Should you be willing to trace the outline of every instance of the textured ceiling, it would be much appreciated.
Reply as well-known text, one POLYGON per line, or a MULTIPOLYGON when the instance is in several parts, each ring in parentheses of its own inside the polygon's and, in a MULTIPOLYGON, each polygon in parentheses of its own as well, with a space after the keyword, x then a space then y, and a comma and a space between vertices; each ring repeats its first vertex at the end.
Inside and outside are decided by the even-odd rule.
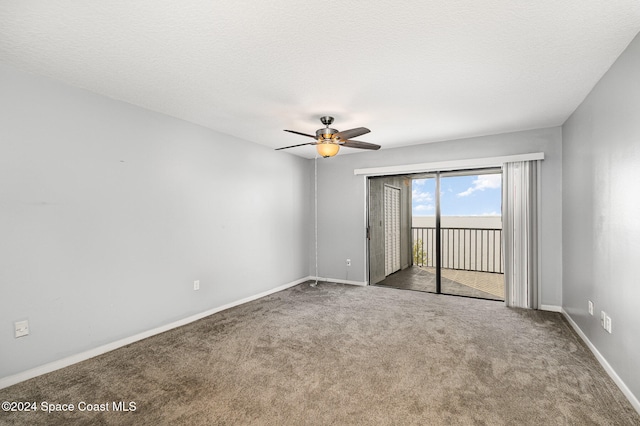
MULTIPOLYGON (((86 89, 274 148, 309 141, 303 137, 281 131, 288 128, 312 134, 320 126, 319 116, 334 115, 337 130, 366 126, 373 132, 357 139, 389 147, 561 125, 640 30, 640 2, 636 0, 484 0, 426 0, 397 2, 387 0, 263 1, 234 0, 198 1, 141 0, 31 1, 0 0, 0 61, 86 89)), ((314 151, 309 145, 288 152, 312 158, 314 151)))

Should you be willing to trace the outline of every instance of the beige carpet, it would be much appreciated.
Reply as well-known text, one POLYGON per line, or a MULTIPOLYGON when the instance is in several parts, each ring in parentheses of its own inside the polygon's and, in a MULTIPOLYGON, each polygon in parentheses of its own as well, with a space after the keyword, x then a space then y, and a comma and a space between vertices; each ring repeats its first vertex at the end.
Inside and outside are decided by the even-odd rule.
POLYGON ((18 401, 107 404, 111 411, 97 412, 0 412, 0 424, 40 424, 265 425, 453 425, 639 425, 640 417, 560 314, 506 308, 499 302, 382 288, 321 284, 316 289, 304 284, 223 312, 70 367, 0 390, 0 401, 18 401), (136 411, 113 412, 113 401, 135 402, 136 411))

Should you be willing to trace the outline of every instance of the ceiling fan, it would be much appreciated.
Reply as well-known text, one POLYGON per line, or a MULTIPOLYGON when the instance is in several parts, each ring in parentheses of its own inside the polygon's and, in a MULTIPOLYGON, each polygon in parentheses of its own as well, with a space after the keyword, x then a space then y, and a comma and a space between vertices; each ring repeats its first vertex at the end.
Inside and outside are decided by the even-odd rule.
POLYGON ((319 119, 327 127, 316 130, 316 136, 291 130, 284 130, 287 132, 309 137, 315 141, 296 145, 279 148, 275 150, 280 150, 307 145, 316 145, 317 152, 324 158, 335 156, 338 152, 341 146, 352 148, 363 149, 376 150, 380 149, 380 145, 365 142, 350 140, 350 138, 357 137, 370 132, 370 130, 364 127, 355 128, 343 131, 339 131, 335 129, 329 128, 335 118, 328 116, 324 116, 319 119))

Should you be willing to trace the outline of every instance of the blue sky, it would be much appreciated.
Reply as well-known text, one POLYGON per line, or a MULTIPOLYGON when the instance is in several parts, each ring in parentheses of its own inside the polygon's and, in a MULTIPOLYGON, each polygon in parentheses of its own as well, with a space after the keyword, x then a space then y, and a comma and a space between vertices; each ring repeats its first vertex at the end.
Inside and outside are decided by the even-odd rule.
MULTIPOLYGON (((501 209, 501 174, 441 177, 441 216, 467 216, 500 215, 501 209)), ((435 216, 435 178, 430 179, 414 179, 412 186, 412 208, 414 216, 435 216)))

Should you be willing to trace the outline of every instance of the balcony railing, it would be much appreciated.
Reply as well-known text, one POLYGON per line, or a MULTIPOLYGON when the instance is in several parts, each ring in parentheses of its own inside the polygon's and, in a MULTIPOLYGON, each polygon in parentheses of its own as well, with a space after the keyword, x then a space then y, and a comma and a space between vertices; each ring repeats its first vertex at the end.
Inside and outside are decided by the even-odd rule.
MULTIPOLYGON (((502 230, 494 228, 441 228, 441 238, 442 254, 441 258, 442 268, 469 271, 497 273, 504 273, 502 253, 502 230)), ((418 266, 435 267, 435 256, 436 244, 435 239, 436 231, 435 227, 412 227, 413 264, 418 266)))

